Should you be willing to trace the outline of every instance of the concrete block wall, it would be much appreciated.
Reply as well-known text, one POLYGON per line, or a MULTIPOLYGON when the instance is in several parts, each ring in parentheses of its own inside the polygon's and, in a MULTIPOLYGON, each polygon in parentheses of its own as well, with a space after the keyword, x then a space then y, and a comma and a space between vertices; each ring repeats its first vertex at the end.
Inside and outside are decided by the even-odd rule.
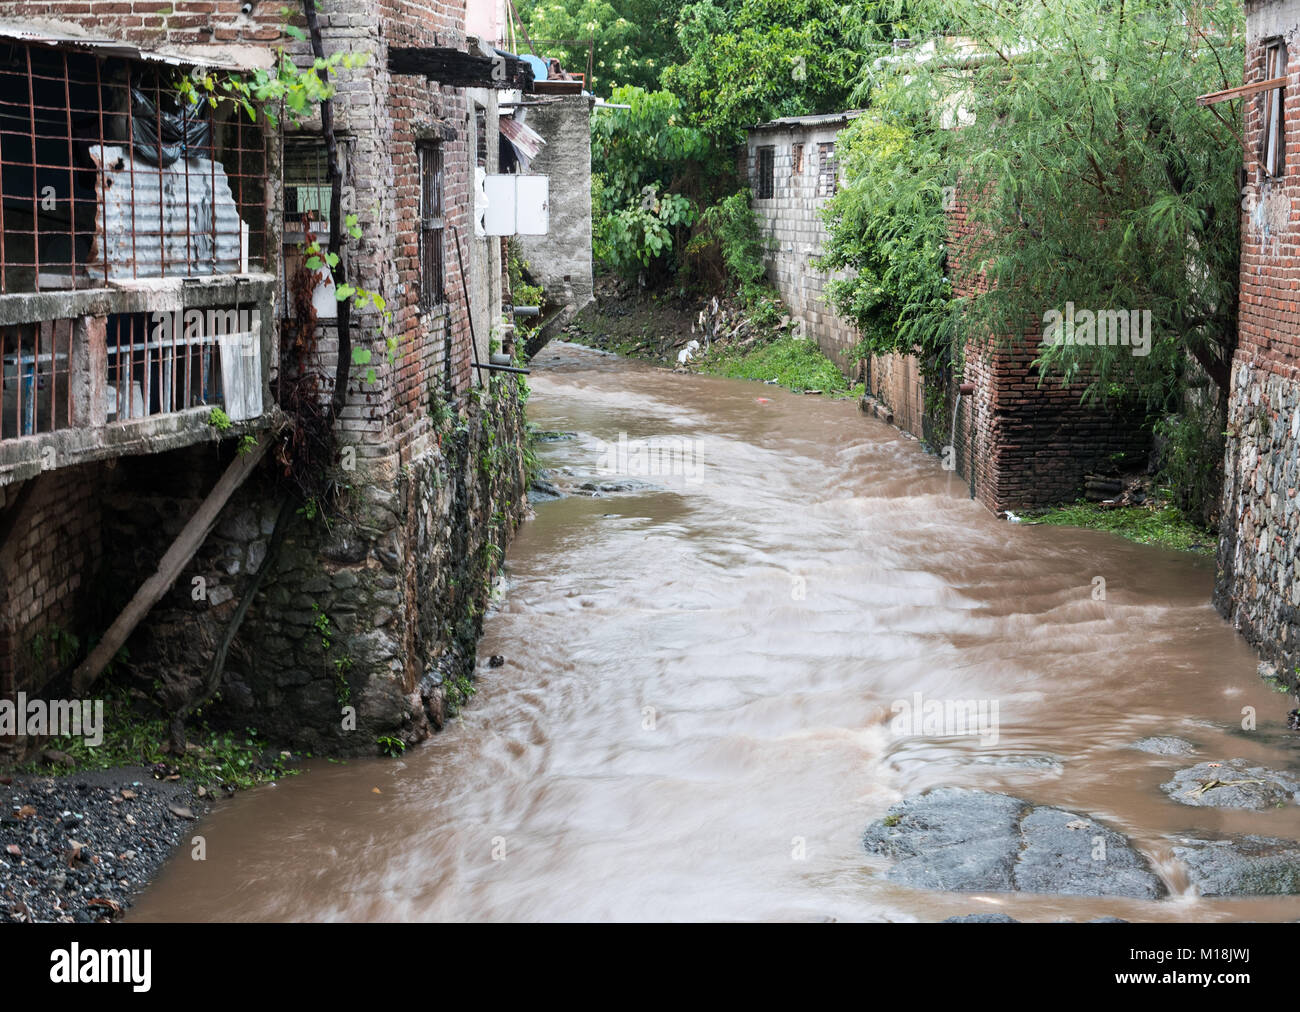
POLYGON ((1247 41, 1244 82, 1265 80, 1265 48, 1272 39, 1283 39, 1288 51, 1288 75, 1284 94, 1285 166, 1281 177, 1268 177, 1256 157, 1262 155, 1266 91, 1244 99, 1247 185, 1243 200, 1238 343, 1231 369, 1222 517, 1214 604, 1280 677, 1295 687, 1300 657, 1300 385, 1300 228, 1294 212, 1300 192, 1300 0, 1253 0, 1247 3, 1247 41))
POLYGON ((530 273, 544 286, 548 304, 569 307, 576 313, 593 300, 590 116, 607 114, 593 111, 594 99, 581 95, 549 96, 542 105, 528 105, 526 123, 548 142, 529 167, 529 173, 550 176, 550 233, 544 236, 519 235, 518 242, 530 273))
POLYGON ((772 248, 765 260, 768 276, 795 317, 803 321, 804 335, 817 342, 822 351, 849 374, 857 366, 850 352, 859 339, 855 326, 835 314, 825 295, 825 283, 835 276, 816 268, 814 261, 823 251, 827 233, 820 214, 829 196, 819 182, 822 178, 821 145, 834 144, 841 124, 817 126, 766 126, 750 131, 747 149, 748 178, 753 196, 752 207, 772 248), (774 148, 774 192, 770 198, 758 197, 758 149, 767 146, 774 148), (793 151, 795 145, 803 144, 802 167, 796 166, 793 151))

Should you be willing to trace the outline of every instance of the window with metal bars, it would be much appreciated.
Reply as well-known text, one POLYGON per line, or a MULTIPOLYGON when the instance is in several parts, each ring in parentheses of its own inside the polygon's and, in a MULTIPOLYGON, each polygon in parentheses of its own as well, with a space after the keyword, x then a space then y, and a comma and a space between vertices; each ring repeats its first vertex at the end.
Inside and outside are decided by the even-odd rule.
POLYGON ((801 143, 796 143, 792 145, 792 174, 797 175, 802 174, 803 170, 804 154, 804 145, 801 143))
POLYGON ((771 146, 762 146, 757 149, 756 172, 757 177, 756 194, 756 199, 771 199, 774 195, 774 162, 775 148, 771 146))
POLYGON ((488 138, 487 131, 488 123, 486 110, 479 106, 476 110, 476 162, 477 166, 486 170, 488 166, 488 138))
MULTIPOLYGON (((1263 92, 1264 110, 1262 147, 1261 153, 1264 166, 1268 175, 1275 178, 1285 175, 1285 86, 1263 92)), ((1265 50, 1265 80, 1284 77, 1288 74, 1288 55, 1285 41, 1278 39, 1268 44, 1265 50)))
POLYGON ((419 248, 421 279, 420 300, 421 309, 428 311, 445 303, 443 176, 443 155, 441 145, 435 142, 425 142, 418 146, 420 181, 420 221, 419 248))
POLYGON ((819 144, 819 170, 817 196, 833 196, 837 192, 838 184, 838 173, 835 155, 835 144, 831 142, 824 142, 819 144))
POLYGON ((263 260, 267 187, 263 127, 241 116, 214 113, 204 102, 186 106, 175 87, 175 68, 146 60, 99 56, 66 48, 0 42, 0 292, 97 287, 123 279, 181 277, 246 272, 263 260))

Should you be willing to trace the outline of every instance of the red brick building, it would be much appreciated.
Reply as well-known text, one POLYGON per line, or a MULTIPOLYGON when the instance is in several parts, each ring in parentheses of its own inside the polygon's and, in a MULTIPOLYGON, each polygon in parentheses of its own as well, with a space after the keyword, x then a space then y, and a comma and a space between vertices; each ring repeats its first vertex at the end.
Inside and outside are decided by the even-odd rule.
MULTIPOLYGON (((0 694, 58 684, 114 627, 115 620, 232 472, 241 480, 169 589, 117 655, 118 666, 143 683, 163 681, 162 704, 173 709, 202 686, 245 591, 259 588, 226 656, 215 716, 247 721, 283 738, 344 748, 383 732, 418 737, 442 719, 449 685, 470 670, 485 587, 522 510, 522 410, 514 377, 482 370, 493 341, 509 338, 503 240, 475 234, 475 175, 497 170, 497 92, 530 80, 521 63, 466 32, 467 0, 323 0, 319 17, 325 52, 364 54, 364 67, 336 74, 335 127, 344 182, 342 207, 362 232, 344 248, 348 280, 382 296, 389 315, 370 307, 351 313, 351 343, 362 349, 335 426, 339 452, 326 481, 329 503, 304 502, 276 534, 289 429, 276 400, 293 348, 294 276, 304 226, 324 241, 331 199, 319 118, 273 130, 232 110, 182 109, 170 86, 196 66, 234 75, 272 66, 281 46, 302 66, 311 50, 286 30, 279 2, 76 1, 0 4, 0 355, 6 362, 0 461, 0 694), (157 333, 159 316, 193 312, 235 313, 221 334, 157 333), (239 460, 254 445, 269 447, 260 468, 239 460), (345 705, 355 710, 356 738, 339 718, 345 705)), ((325 272, 313 294, 319 342, 306 366, 321 377, 320 399, 331 397, 338 345, 337 305, 325 272)), ((498 20, 475 9, 478 32, 498 20)))
POLYGON ((1215 599, 1217 607, 1260 652, 1269 671, 1294 684, 1300 655, 1300 503, 1296 500, 1300 487, 1300 224, 1295 213, 1300 191, 1300 3, 1296 0, 1252 0, 1246 4, 1247 38, 1244 85, 1239 95, 1244 106, 1245 174, 1238 343, 1232 367, 1225 461, 1224 504, 1215 599))

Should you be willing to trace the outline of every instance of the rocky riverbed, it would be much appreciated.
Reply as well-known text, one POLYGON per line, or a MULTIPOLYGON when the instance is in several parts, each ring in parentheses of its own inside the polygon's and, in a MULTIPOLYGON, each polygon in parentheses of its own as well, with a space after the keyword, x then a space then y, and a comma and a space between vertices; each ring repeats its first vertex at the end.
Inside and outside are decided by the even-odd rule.
MULTIPOLYGON (((1161 899, 1169 894, 1167 884, 1130 840, 1087 815, 1039 805, 1017 797, 964 788, 942 787, 904 798, 864 831, 865 850, 894 859, 884 877, 910 887, 955 892, 987 891, 1161 899)), ((1236 834, 1178 837, 1171 851, 1197 894, 1208 897, 1300 895, 1300 841, 1253 834, 1236 834)), ((1300 804, 1300 778, 1290 772, 1232 760, 1204 762, 1179 770, 1161 788, 1171 801, 1190 806, 1262 811, 1300 804)), ((1144 738, 1133 747, 1161 756, 1187 756, 1196 748, 1177 737, 1144 738)), ((1010 920, 1005 914, 982 914, 951 918, 958 921, 1010 920)))
POLYGON ((210 797, 178 779, 168 767, 129 767, 59 776, 19 775, 0 777, 0 922, 88 922, 113 920, 125 910, 177 847, 189 842, 192 822, 207 810, 210 797))

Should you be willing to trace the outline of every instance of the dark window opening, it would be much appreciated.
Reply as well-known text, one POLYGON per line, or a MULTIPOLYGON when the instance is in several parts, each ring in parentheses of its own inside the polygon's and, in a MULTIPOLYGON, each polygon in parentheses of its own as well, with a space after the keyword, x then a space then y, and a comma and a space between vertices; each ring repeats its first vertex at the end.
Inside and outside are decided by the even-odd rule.
POLYGON ((775 148, 771 146, 762 146, 757 149, 757 159, 756 170, 757 180, 756 195, 757 199, 771 199, 774 195, 774 158, 775 148))
POLYGON ((792 146, 792 175, 798 175, 803 173, 803 167, 804 145, 801 143, 797 143, 792 146))
POLYGON ((435 143, 424 143, 418 149, 420 176, 420 220, 419 249, 421 278, 420 299, 421 309, 428 311, 445 303, 443 195, 443 155, 441 146, 435 143))

